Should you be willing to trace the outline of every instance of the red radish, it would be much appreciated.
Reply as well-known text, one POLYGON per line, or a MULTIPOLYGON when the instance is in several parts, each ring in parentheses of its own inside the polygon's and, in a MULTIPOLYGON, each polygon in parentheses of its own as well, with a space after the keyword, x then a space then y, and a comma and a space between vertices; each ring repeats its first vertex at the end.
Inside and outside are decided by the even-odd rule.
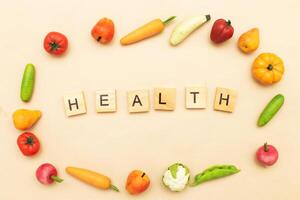
POLYGON ((47 185, 52 184, 54 181, 60 183, 64 180, 62 179, 57 176, 57 172, 56 168, 52 165, 48 163, 46 163, 39 166, 39 167, 36 171, 36 177, 40 183, 47 185))
POLYGON ((270 166, 274 164, 275 164, 278 159, 278 153, 277 149, 273 146, 266 143, 258 149, 256 153, 256 156, 259 162, 263 164, 263 165, 270 166))

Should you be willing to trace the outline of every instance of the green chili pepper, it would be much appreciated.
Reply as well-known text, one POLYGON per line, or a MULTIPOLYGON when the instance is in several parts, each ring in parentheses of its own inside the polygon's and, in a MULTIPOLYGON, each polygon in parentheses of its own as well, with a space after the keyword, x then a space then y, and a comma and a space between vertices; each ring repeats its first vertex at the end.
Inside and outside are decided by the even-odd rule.
POLYGON ((202 172, 196 175, 192 184, 192 186, 196 186, 204 182, 216 179, 234 174, 239 172, 240 170, 236 167, 233 165, 217 165, 208 168, 202 172))
POLYGON ((257 124, 260 128, 261 127, 265 125, 272 119, 282 106, 284 103, 284 96, 282 94, 278 94, 272 99, 264 109, 259 118, 257 124))
POLYGON ((35 68, 33 64, 27 64, 24 71, 21 87, 21 95, 20 93, 21 99, 22 101, 27 102, 31 99, 34 87, 35 77, 35 68))

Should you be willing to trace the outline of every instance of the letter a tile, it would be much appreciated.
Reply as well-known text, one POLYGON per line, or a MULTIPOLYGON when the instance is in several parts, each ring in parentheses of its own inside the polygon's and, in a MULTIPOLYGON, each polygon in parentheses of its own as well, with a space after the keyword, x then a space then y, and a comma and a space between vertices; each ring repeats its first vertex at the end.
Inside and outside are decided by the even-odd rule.
POLYGON ((214 106, 214 109, 218 111, 231 112, 231 114, 234 110, 235 105, 236 101, 236 96, 237 96, 235 91, 233 90, 228 89, 224 88, 217 88, 216 91, 214 106))
POLYGON ((149 95, 149 91, 147 90, 136 90, 134 91, 129 91, 128 90, 127 95, 128 111, 131 113, 146 112, 148 112, 150 108, 149 95))
POLYGON ((68 117, 82 114, 86 113, 86 106, 83 92, 77 92, 79 93, 74 93, 67 95, 64 96, 64 104, 65 112, 68 117))

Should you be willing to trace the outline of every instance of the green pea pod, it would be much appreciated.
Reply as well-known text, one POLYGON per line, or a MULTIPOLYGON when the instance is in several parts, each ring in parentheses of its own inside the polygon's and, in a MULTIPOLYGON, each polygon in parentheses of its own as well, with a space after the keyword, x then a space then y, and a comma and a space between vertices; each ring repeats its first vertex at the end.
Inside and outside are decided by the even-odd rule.
POLYGON ((31 101, 30 100, 32 96, 34 87, 35 79, 35 68, 33 64, 27 64, 24 71, 23 76, 21 87, 21 94, 20 92, 21 100, 25 102, 31 101))
POLYGON ((195 176, 194 181, 191 186, 196 186, 204 182, 216 179, 234 174, 239 172, 240 170, 236 167, 233 165, 217 165, 208 168, 195 176))
POLYGON ((272 99, 264 109, 261 114, 258 120, 257 124, 260 128, 261 127, 265 125, 272 119, 282 106, 284 103, 284 96, 282 94, 278 94, 272 99))

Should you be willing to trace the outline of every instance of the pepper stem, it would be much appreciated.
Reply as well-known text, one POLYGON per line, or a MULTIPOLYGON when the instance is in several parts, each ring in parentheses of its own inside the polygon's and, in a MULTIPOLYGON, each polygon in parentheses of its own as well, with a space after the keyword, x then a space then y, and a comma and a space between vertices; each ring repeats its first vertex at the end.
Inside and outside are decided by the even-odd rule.
POLYGON ((170 22, 176 18, 176 16, 172 16, 163 21, 163 24, 166 25, 170 22))
POLYGON ((269 151, 268 144, 266 143, 264 143, 264 151, 267 152, 269 151))
POLYGON ((115 191, 118 192, 119 192, 119 189, 115 186, 113 185, 112 184, 110 188, 115 191))
POLYGON ((229 19, 227 22, 228 27, 229 26, 231 25, 231 21, 229 19))
POLYGON ((58 183, 64 182, 63 181, 63 179, 59 178, 61 177, 55 176, 51 176, 51 179, 58 183))

